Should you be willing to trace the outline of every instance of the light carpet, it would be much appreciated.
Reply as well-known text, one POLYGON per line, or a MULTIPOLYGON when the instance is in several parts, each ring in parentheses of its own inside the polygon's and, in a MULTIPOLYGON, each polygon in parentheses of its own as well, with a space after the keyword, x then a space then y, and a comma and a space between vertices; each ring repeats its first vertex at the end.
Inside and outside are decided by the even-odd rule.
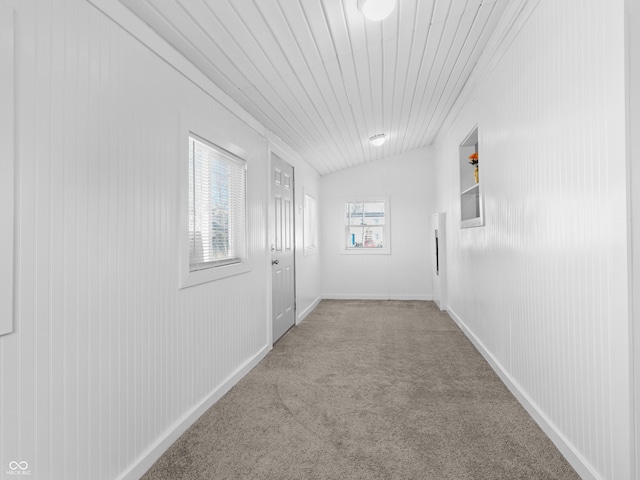
POLYGON ((146 480, 211 479, 419 479, 432 480, 497 479, 514 480, 576 479, 580 478, 521 406, 454 322, 431 302, 411 301, 323 301, 299 326, 291 330, 260 363, 181 436, 142 478, 146 480))

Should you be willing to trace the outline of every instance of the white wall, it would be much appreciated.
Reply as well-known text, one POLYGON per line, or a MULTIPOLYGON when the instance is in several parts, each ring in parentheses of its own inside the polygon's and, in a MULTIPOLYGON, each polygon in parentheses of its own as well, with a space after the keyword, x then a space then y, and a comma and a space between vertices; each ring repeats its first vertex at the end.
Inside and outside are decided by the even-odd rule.
POLYGON ((640 1, 625 2, 626 10, 626 24, 627 46, 626 54, 627 68, 627 87, 626 91, 628 104, 627 129, 627 166, 628 170, 630 213, 629 221, 631 228, 629 229, 631 253, 630 267, 631 271, 632 313, 632 325, 633 335, 632 352, 634 356, 634 364, 633 381, 635 402, 634 407, 634 442, 635 460, 634 465, 636 478, 640 473, 640 165, 637 158, 636 146, 640 137, 640 32, 637 26, 640 21, 640 1))
MULTIPOLYGON (((236 105, 200 78, 195 84, 84 0, 1 0, 15 8, 16 56, 16 162, 17 168, 16 279, 15 332, 0 338, 0 477, 12 461, 27 462, 33 479, 96 479, 137 478, 194 419, 265 355, 270 347, 270 275, 267 228, 269 142, 267 132, 236 105), (248 273, 182 290, 178 289, 177 172, 182 158, 179 141, 181 113, 204 120, 214 132, 248 151, 248 191, 249 255, 253 269, 248 273)), ((319 297, 319 287, 302 264, 305 297, 319 297)), ((317 179, 307 172, 298 186, 317 188, 317 179)))
POLYGON ((632 479, 630 448, 629 345, 626 214, 624 40, 623 2, 597 1, 590 2, 542 0, 481 88, 473 94, 452 125, 441 133, 436 141, 438 208, 447 212, 448 309, 584 478, 632 479), (454 220, 460 218, 458 164, 458 145, 477 122, 480 136, 480 179, 485 201, 485 227, 460 229, 454 220))
POLYGON ((321 232, 322 290, 324 298, 416 299, 428 300, 432 299, 431 280, 431 257, 428 233, 429 215, 434 212, 432 152, 427 148, 352 168, 321 177, 321 232), (390 217, 391 255, 341 255, 344 239, 344 197, 363 196, 388 196, 390 204, 390 217))

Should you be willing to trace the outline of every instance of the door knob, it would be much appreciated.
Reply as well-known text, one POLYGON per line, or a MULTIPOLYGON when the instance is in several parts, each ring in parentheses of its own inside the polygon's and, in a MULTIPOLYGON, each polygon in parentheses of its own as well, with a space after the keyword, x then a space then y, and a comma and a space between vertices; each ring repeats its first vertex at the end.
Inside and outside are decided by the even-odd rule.
POLYGON ((277 265, 279 264, 279 260, 275 259, 272 259, 272 265, 277 265))

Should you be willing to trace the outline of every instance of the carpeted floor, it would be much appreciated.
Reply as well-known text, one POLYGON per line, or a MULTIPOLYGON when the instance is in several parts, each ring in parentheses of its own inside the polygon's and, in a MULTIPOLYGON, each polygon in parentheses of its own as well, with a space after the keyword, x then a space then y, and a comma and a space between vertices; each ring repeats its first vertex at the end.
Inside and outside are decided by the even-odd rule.
POLYGON ((146 473, 143 480, 214 479, 337 479, 419 479, 432 480, 495 479, 515 480, 574 479, 579 478, 547 437, 523 409, 456 325, 431 302, 405 301, 324 301, 300 324, 279 341, 267 357, 197 421, 146 473))

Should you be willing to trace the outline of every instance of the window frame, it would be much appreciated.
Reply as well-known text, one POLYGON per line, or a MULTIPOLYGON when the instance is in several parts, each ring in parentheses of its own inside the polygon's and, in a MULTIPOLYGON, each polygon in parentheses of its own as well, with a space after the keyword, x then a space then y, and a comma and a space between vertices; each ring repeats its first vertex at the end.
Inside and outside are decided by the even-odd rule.
POLYGON ((318 213, 318 202, 316 197, 307 193, 304 193, 303 222, 303 252, 305 256, 316 254, 318 250, 318 228, 319 224, 318 213))
POLYGON ((211 124, 181 113, 179 165, 178 177, 180 185, 178 189, 179 195, 178 203, 179 221, 179 288, 185 288, 230 277, 248 272, 252 269, 248 257, 248 194, 247 189, 249 170, 249 156, 247 152, 222 134, 211 124), (234 263, 214 263, 207 267, 191 270, 190 247, 189 210, 189 190, 191 179, 189 175, 189 164, 191 160, 189 152, 191 137, 195 137, 199 141, 215 149, 220 150, 222 154, 228 153, 245 162, 245 187, 244 191, 245 201, 245 220, 244 224, 245 250, 239 257, 239 261, 234 263))
POLYGON ((340 250, 341 254, 352 255, 387 255, 391 254, 391 229, 390 200, 388 196, 358 196, 356 197, 345 197, 341 199, 340 208, 340 214, 342 219, 341 246, 340 250), (349 203, 384 203, 384 224, 382 225, 384 238, 384 247, 378 248, 348 248, 349 238, 349 227, 346 216, 346 205, 349 203))

